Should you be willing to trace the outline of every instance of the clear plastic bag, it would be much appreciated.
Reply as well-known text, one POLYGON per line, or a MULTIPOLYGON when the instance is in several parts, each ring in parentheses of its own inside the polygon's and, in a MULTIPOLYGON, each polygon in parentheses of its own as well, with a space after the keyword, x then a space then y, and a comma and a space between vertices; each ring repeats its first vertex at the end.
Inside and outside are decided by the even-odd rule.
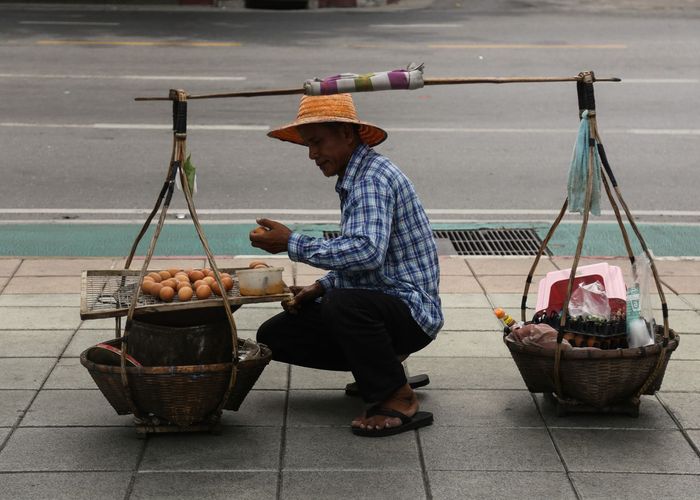
POLYGON ((656 326, 651 299, 652 272, 650 262, 645 253, 635 257, 633 272, 636 281, 627 289, 627 305, 626 309, 627 325, 627 339, 629 347, 634 348, 653 344, 656 326))
POLYGON ((611 310, 607 295, 603 285, 598 281, 588 284, 579 283, 579 285, 572 293, 569 303, 568 312, 569 316, 573 318, 580 317, 586 320, 602 320, 609 321, 611 316, 611 310))

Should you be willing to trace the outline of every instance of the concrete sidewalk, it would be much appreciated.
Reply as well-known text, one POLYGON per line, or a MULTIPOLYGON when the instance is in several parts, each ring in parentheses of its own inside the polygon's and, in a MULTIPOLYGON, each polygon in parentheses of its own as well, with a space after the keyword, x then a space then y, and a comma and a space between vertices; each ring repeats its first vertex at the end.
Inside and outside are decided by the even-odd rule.
MULTIPOLYGON (((351 418, 363 408, 359 401, 346 397, 341 389, 351 380, 349 374, 325 372, 271 363, 238 412, 225 412, 223 434, 158 435, 138 440, 129 417, 116 415, 77 358, 83 349, 113 336, 113 320, 79 320, 80 270, 120 268, 123 258, 43 259, 0 258, 0 498, 228 498, 283 499, 544 498, 698 498, 700 481, 700 260, 659 259, 656 263, 666 287, 671 327, 682 335, 680 346, 671 358, 661 392, 643 398, 639 419, 621 416, 558 416, 542 396, 529 394, 501 338, 500 327, 490 308, 499 306, 516 315, 531 258, 441 257, 441 287, 446 323, 436 342, 407 361, 410 373, 428 372, 433 383, 419 391, 422 408, 435 414, 434 426, 384 439, 364 439, 353 436, 348 428, 351 418)), ((281 309, 278 304, 244 306, 234 314, 242 337, 254 337, 258 324, 281 309)), ((158 260, 151 268, 202 266, 203 258, 158 260)), ((571 266, 571 259, 557 257, 541 262, 537 274, 571 266)), ((320 275, 314 269, 300 265, 298 284, 307 284, 320 275)), ((247 259, 218 259, 220 266, 246 265, 247 259)), ((292 282, 289 260, 274 260, 287 267, 286 280, 292 282)), ((608 261, 628 269, 626 259, 612 259, 608 261)))

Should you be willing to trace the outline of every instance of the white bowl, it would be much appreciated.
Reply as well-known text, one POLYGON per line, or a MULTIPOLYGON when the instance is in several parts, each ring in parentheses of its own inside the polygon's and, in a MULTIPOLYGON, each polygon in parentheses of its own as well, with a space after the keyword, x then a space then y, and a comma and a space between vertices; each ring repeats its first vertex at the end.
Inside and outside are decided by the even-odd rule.
POLYGON ((280 294, 284 293, 284 284, 282 277, 283 267, 269 267, 267 268, 249 269, 237 270, 236 274, 239 280, 239 288, 241 296, 255 296, 280 294))

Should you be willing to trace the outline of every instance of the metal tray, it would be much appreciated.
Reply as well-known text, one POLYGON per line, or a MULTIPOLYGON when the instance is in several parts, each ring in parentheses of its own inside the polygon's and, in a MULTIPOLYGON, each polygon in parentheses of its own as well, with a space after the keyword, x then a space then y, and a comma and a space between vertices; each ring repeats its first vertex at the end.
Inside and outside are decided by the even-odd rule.
MULTIPOLYGON (((80 315, 83 320, 126 316, 133 296, 137 286, 137 281, 140 274, 140 270, 125 270, 86 270, 82 272, 81 281, 81 302, 80 315)), ((167 303, 148 295, 140 293, 135 311, 139 313, 157 312, 214 307, 223 307, 223 298, 214 296, 203 300, 193 297, 190 301, 180 302, 176 295, 173 301, 167 303)), ((219 271, 229 273, 234 281, 234 287, 226 294, 230 304, 235 305, 281 301, 293 296, 285 284, 285 293, 281 294, 258 296, 241 296, 239 291, 238 278, 235 271, 248 268, 226 268, 219 271)))

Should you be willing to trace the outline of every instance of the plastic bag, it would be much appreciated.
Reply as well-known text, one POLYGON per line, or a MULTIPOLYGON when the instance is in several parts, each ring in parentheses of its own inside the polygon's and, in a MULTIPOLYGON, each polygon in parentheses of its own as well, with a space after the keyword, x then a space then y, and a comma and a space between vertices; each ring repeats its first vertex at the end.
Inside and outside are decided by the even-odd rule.
POLYGON ((627 305, 626 309, 627 339, 629 347, 634 348, 654 344, 654 334, 656 327, 651 299, 652 272, 650 262, 645 253, 636 257, 633 269, 635 281, 627 290, 627 305))
MULTIPOLYGON (((524 345, 530 345, 539 347, 545 350, 552 350, 556 349, 558 331, 551 326, 543 323, 538 324, 530 323, 512 330, 507 339, 513 341, 522 343, 524 345)), ((571 344, 566 339, 562 339, 562 350, 566 351, 572 349, 571 344)))
POLYGON ((569 304, 568 311, 570 318, 581 317, 585 320, 595 319, 609 321, 611 316, 611 310, 607 295, 601 282, 596 281, 589 284, 580 283, 577 289, 572 292, 569 304))

